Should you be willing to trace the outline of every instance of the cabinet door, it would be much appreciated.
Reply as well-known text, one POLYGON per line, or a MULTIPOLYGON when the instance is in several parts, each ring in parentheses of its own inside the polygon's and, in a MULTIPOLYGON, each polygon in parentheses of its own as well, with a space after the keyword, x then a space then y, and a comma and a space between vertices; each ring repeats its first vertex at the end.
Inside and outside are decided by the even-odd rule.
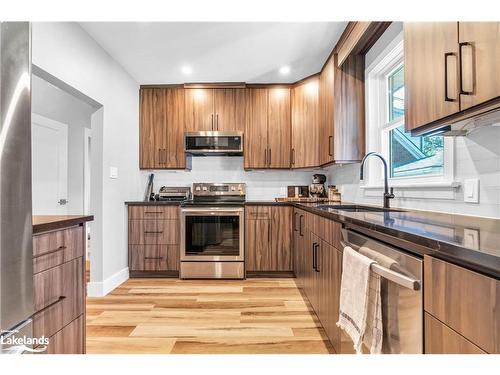
POLYGON ((320 251, 321 241, 317 235, 307 230, 306 237, 305 258, 305 271, 304 269, 305 277, 305 293, 314 311, 319 315, 318 282, 318 271, 316 270, 317 260, 317 255, 320 251))
POLYGON ((270 88, 268 91, 268 141, 267 162, 268 168, 290 168, 291 140, 291 117, 290 89, 286 88, 270 88))
POLYGON ((292 208, 285 206, 273 206, 271 209, 271 269, 274 271, 293 271, 292 237, 292 208))
POLYGON ((407 131, 414 129, 453 114, 459 111, 458 76, 458 26, 456 22, 412 22, 404 24, 405 58, 404 66, 405 84, 405 127, 407 131))
POLYGON ((149 88, 147 89, 141 89, 140 96, 140 168, 148 169, 155 168, 163 168, 165 163, 164 150, 166 144, 165 121, 165 89, 161 88, 149 88))
POLYGON ((185 89, 185 123, 186 131, 210 131, 215 130, 214 106, 213 89, 204 89, 198 88, 196 89, 185 89))
POLYGON ((186 159, 184 149, 184 112, 185 108, 184 101, 184 88, 167 88, 165 91, 165 125, 163 138, 166 142, 160 161, 164 164, 160 165, 164 168, 177 169, 184 169, 186 166, 186 159))
POLYGON ((85 354, 85 317, 82 315, 74 320, 53 336, 49 338, 49 343, 46 351, 40 353, 43 354, 85 354))
POLYGON ((302 211, 295 209, 294 212, 293 226, 294 230, 294 249, 293 247, 294 255, 294 270, 298 287, 304 289, 304 281, 305 259, 305 243, 304 220, 304 216, 302 211))
POLYGON ((332 56, 327 62, 320 75, 319 84, 319 160, 320 164, 325 164, 333 161, 334 111, 334 57, 332 56))
POLYGON ((214 130, 221 131, 244 131, 246 112, 246 89, 214 89, 214 117, 215 115, 214 124, 214 130))
POLYGON ((337 353, 340 353, 340 333, 339 329, 336 325, 339 317, 340 289, 342 258, 342 253, 329 244, 322 240, 321 245, 318 263, 319 274, 318 289, 319 318, 324 329, 329 339, 337 353))
POLYGON ((487 354, 484 351, 451 329, 428 313, 424 313, 425 319, 425 354, 487 354))
POLYGON ((459 33, 461 68, 461 79, 460 86, 461 90, 460 99, 460 109, 463 110, 500 96, 500 22, 459 22, 459 33))
POLYGON ((248 169, 253 168, 267 168, 267 147, 268 141, 267 134, 268 90, 259 88, 257 89, 247 89, 248 93, 248 118, 246 124, 244 136, 244 167, 248 169))
POLYGON ((245 232, 246 242, 246 271, 268 271, 272 270, 271 265, 271 242, 270 238, 271 232, 271 220, 267 219, 247 219, 245 232))
POLYGON ((318 78, 314 77, 305 81, 292 89, 292 158, 291 163, 293 168, 298 168, 311 167, 319 165, 318 134, 319 129, 318 120, 318 78))

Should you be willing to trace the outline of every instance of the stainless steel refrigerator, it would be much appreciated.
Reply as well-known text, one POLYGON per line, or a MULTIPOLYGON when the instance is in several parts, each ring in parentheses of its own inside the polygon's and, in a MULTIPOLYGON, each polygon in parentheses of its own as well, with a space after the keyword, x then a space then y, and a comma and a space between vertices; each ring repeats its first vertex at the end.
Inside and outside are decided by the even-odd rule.
POLYGON ((11 345, 12 337, 32 336, 31 318, 33 314, 32 231, 31 172, 31 35, 30 24, 26 22, 0 22, 0 29, 0 353, 13 352, 13 347, 19 352, 23 352, 23 345, 11 345))

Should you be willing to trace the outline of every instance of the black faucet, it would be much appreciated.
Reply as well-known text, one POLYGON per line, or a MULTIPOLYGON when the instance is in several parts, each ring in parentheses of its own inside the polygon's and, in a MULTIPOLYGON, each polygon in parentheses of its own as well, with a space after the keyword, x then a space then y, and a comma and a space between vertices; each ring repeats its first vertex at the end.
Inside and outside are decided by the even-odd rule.
POLYGON ((393 193, 393 188, 391 187, 389 192, 388 181, 388 172, 387 163, 384 157, 380 154, 376 152, 368 152, 364 157, 361 162, 360 169, 360 180, 363 180, 363 176, 364 172, 363 173, 364 164, 366 159, 371 156, 375 156, 381 159, 383 163, 384 167, 384 199, 383 208, 390 208, 390 199, 392 199, 396 196, 393 193))

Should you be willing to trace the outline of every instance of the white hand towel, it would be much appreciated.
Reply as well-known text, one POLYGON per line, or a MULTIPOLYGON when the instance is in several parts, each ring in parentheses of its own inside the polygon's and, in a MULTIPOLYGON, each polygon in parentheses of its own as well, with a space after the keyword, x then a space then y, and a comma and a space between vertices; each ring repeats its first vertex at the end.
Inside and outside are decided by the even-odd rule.
POLYGON ((341 283, 339 318, 337 325, 349 335, 353 342, 354 348, 358 354, 361 353, 364 335, 365 335, 369 302, 370 268, 375 261, 357 252, 350 247, 345 247, 343 253, 343 269, 341 283))

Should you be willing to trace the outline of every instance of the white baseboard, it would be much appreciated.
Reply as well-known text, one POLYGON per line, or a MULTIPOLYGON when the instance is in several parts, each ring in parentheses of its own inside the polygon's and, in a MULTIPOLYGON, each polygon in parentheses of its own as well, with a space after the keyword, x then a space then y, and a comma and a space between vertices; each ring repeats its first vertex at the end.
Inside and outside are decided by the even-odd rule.
POLYGON ((101 282, 91 282, 87 283, 87 295, 90 297, 102 297, 106 295, 114 289, 124 282, 129 279, 129 271, 128 266, 107 278, 101 282))

